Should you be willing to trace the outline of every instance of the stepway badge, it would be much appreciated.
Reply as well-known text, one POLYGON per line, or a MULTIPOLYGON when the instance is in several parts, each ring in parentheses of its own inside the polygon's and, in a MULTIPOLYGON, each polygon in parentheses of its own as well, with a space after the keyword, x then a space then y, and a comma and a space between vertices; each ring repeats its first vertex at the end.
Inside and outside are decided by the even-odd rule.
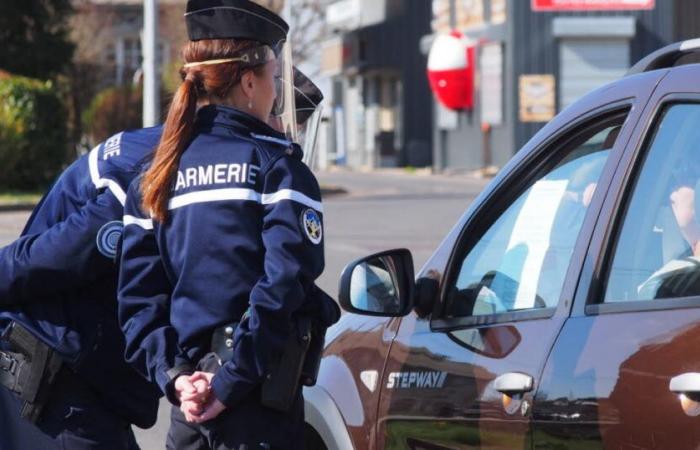
POLYGON ((387 389, 405 389, 420 388, 435 389, 442 388, 446 380, 447 372, 437 371, 413 371, 411 372, 393 372, 388 375, 387 389))

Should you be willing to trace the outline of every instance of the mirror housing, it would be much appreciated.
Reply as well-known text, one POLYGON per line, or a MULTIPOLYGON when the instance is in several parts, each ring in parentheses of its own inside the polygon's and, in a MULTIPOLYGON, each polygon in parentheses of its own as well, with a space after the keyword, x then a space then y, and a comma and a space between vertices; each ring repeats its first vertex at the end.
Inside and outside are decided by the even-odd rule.
POLYGON ((438 280, 428 277, 422 277, 416 280, 415 287, 414 308, 419 317, 425 318, 432 313, 439 294, 439 289, 440 285, 438 280))
POLYGON ((413 260, 410 251, 406 249, 396 249, 382 252, 358 259, 348 264, 342 272, 339 287, 339 303, 345 311, 363 315, 386 317, 403 317, 411 311, 413 306, 412 302, 415 286, 413 260))

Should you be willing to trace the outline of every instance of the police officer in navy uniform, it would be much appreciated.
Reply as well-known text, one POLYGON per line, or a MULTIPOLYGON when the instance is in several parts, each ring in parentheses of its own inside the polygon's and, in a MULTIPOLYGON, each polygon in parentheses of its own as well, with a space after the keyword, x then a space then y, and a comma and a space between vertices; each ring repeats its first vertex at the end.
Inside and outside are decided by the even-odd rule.
POLYGON ((130 181, 140 172, 143 159, 158 143, 160 127, 119 133, 73 163, 60 177, 33 212, 20 238, 0 251, 0 412, 1 416, 0 449, 50 448, 57 443, 59 448, 80 449, 138 449, 130 424, 147 429, 155 423, 160 392, 123 361, 124 339, 117 321, 116 290, 118 273, 116 264, 117 246, 122 230, 123 204, 130 181))
MULTIPOLYGON (((158 385, 174 405, 167 447, 181 449, 303 449, 303 402, 300 384, 314 382, 307 372, 310 348, 321 349, 308 344, 338 318, 337 306, 313 285, 324 267, 321 193, 317 181, 302 160, 302 149, 266 123, 275 104, 289 107, 290 100, 275 79, 288 63, 284 61, 287 24, 273 12, 247 0, 189 0, 186 17, 190 41, 184 48, 183 81, 171 105, 159 144, 148 170, 130 185, 125 206, 123 243, 118 300, 120 321, 126 337, 126 358, 158 385)), ((278 107, 278 116, 283 123, 290 115, 278 107)), ((293 122, 282 125, 286 132, 296 129, 293 122)))

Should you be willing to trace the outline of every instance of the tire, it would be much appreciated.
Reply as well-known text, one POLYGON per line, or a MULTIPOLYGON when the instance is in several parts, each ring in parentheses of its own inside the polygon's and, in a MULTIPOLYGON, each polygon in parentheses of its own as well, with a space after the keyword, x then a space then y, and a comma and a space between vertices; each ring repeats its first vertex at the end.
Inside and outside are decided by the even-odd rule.
POLYGON ((307 424, 304 431, 305 445, 305 450, 328 450, 322 439, 319 435, 314 428, 307 424))

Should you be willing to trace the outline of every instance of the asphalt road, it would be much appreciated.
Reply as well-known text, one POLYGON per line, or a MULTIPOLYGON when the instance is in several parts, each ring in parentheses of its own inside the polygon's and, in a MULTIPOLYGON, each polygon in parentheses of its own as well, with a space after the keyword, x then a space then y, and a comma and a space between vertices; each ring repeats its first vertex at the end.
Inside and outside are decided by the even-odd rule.
MULTIPOLYGON (((459 176, 438 176, 419 174, 411 174, 398 170, 367 173, 336 171, 317 174, 323 186, 338 186, 347 190, 346 194, 328 196, 324 201, 324 222, 326 269, 318 281, 319 285, 334 297, 337 293, 337 284, 343 267, 352 260, 376 252, 393 248, 405 247, 412 251, 416 269, 421 267, 464 211, 486 184, 484 180, 465 175, 459 176)), ((149 430, 136 430, 138 441, 144 450, 163 449, 169 421, 169 405, 163 400, 157 425, 149 430)), ((28 212, 0 212, 0 245, 10 242, 19 234, 28 216, 28 212)))

